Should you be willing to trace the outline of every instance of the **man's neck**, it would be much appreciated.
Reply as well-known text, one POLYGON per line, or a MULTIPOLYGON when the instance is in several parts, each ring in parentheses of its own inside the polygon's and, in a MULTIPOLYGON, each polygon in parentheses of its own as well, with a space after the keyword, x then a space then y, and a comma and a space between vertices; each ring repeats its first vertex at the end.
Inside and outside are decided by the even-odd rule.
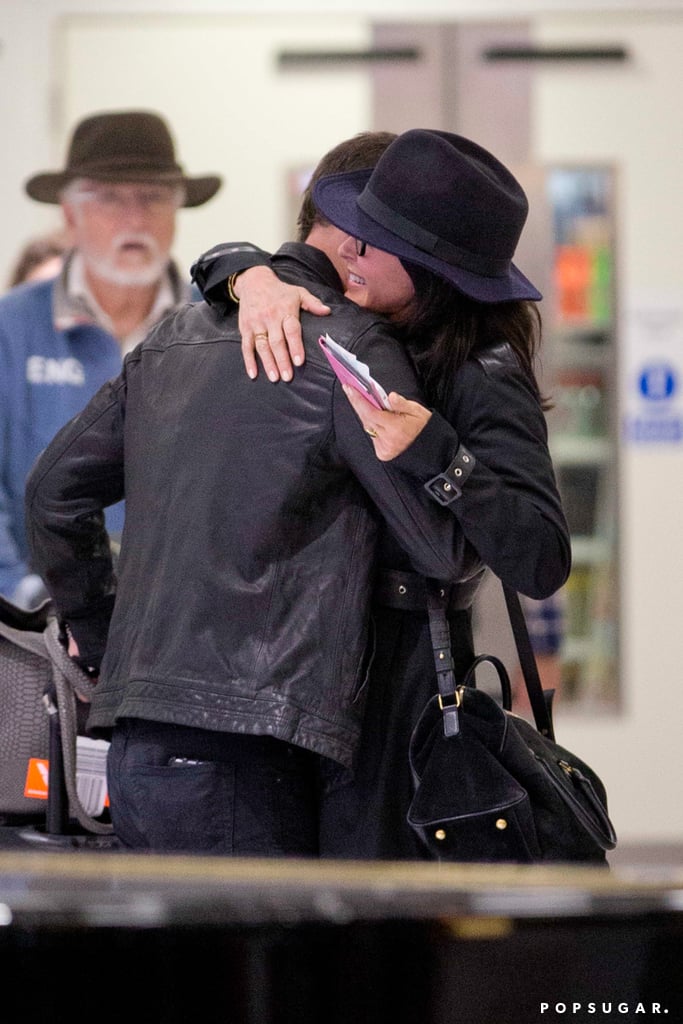
POLYGON ((127 337, 147 318, 153 306, 159 287, 159 282, 144 286, 125 286, 114 284, 94 276, 86 268, 85 275, 87 285, 98 305, 111 321, 114 335, 120 339, 127 337))
POLYGON ((322 251, 328 258, 333 265, 344 287, 347 279, 347 270, 345 262, 339 255, 338 248, 347 235, 332 225, 314 223, 306 239, 306 243, 322 251))

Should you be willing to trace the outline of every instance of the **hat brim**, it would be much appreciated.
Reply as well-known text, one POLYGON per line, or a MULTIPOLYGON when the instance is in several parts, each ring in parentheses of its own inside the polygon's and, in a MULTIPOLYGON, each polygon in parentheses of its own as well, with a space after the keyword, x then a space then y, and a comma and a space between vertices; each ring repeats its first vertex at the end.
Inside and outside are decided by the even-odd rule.
MULTIPOLYGON (((186 195, 182 207, 197 207, 207 202, 217 193, 222 184, 222 178, 214 175, 191 177, 175 174, 165 174, 154 171, 146 172, 139 170, 128 174, 122 170, 111 173, 99 172, 95 175, 83 175, 93 180, 110 182, 159 183, 184 186, 186 195)), ((52 173, 46 172, 34 175, 25 183, 25 190, 31 198, 40 202, 52 204, 60 204, 60 194, 68 183, 78 176, 71 173, 58 172, 52 173)))
POLYGON ((318 180, 314 186, 313 201, 322 214, 338 228, 370 245, 425 268, 448 281, 464 294, 480 302, 489 303, 519 300, 541 301, 542 295, 512 262, 506 275, 495 277, 479 275, 426 253, 387 229, 369 216, 359 207, 357 200, 372 175, 372 168, 327 176, 318 180))

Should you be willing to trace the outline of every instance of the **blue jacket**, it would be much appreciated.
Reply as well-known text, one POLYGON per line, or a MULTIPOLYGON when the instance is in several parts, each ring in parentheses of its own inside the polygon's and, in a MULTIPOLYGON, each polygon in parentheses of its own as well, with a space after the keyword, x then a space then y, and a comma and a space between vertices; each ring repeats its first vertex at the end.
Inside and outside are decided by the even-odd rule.
MULTIPOLYGON (((81 410, 102 385, 120 372, 122 359, 119 344, 108 332, 96 326, 84 325, 63 331, 55 329, 52 312, 53 281, 18 286, 0 299, 0 593, 11 597, 20 580, 30 571, 24 523, 24 494, 26 478, 35 459, 62 426, 81 410)), ((107 524, 113 533, 121 532, 124 508, 109 509, 107 524)))

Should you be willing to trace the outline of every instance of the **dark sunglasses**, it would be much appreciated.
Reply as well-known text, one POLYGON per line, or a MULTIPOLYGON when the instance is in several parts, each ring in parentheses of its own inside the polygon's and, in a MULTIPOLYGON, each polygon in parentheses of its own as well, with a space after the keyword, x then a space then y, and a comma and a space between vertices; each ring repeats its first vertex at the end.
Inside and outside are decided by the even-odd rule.
POLYGON ((365 255, 367 247, 367 243, 355 237, 355 248, 357 256, 360 257, 366 256, 365 255))

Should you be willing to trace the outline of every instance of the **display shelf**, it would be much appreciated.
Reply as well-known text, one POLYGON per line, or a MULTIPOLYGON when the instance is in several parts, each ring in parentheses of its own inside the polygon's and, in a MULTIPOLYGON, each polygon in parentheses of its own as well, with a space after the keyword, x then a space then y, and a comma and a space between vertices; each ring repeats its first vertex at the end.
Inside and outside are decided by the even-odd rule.
POLYGON ((586 564, 597 564, 604 565, 610 563, 613 557, 613 546, 611 538, 602 537, 593 535, 589 536, 581 536, 573 535, 571 539, 572 561, 574 566, 586 564))
POLYGON ((598 437, 564 434, 557 434, 550 437, 550 447, 553 460, 556 465, 562 464, 585 465, 598 465, 607 463, 613 456, 613 443, 609 437, 598 437))
POLYGON ((577 709, 618 705, 618 629, 616 433, 615 427, 616 327, 614 168, 604 166, 548 167, 545 178, 552 234, 552 280, 544 312, 546 347, 550 361, 549 388, 553 405, 548 414, 549 443, 571 535, 572 571, 561 593, 565 611, 565 629, 560 651, 562 672, 561 701, 577 709))

